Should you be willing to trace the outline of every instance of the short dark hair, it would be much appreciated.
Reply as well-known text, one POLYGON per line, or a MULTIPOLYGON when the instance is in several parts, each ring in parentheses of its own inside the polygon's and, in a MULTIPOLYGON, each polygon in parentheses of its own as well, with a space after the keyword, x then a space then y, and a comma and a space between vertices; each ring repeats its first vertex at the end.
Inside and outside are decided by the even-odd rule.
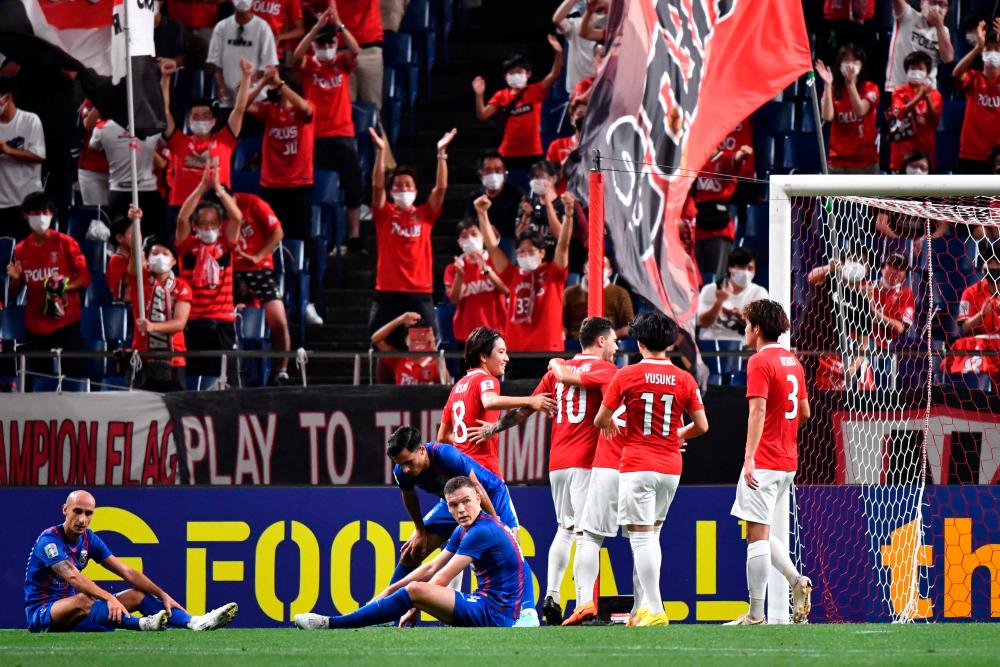
POLYGON ((444 487, 442 494, 444 497, 452 494, 463 488, 470 488, 476 491, 476 486, 468 476, 458 476, 448 480, 444 487))
POLYGON ((614 328, 613 324, 608 318, 602 317, 587 317, 581 322, 579 333, 579 340, 582 347, 585 348, 592 346, 600 336, 607 336, 614 328))
POLYGON ((109 241, 113 244, 117 243, 117 236, 122 235, 123 237, 132 221, 125 215, 117 215, 111 222, 110 229, 111 235, 109 241))
POLYGON ((465 230, 472 228, 478 228, 478 222, 471 218, 463 218, 457 223, 456 228, 456 236, 460 236, 465 230))
POLYGON ((466 365, 469 369, 478 367, 481 363, 480 358, 481 355, 488 355, 492 353, 496 341, 502 337, 499 331, 483 326, 480 326, 473 330, 469 335, 466 341, 464 352, 464 360, 466 365))
POLYGON ((651 311, 636 315, 630 323, 630 335, 652 352, 662 352, 675 343, 678 335, 676 321, 657 311, 651 311))
POLYGON ((505 74, 511 70, 517 68, 523 68, 528 71, 532 71, 532 66, 530 60, 522 54, 513 54, 502 63, 502 69, 505 74))
POLYGON ((56 206, 52 198, 45 191, 36 191, 29 194, 22 199, 21 212, 40 211, 45 210, 56 211, 56 206))
POLYGON ((199 219, 201 211, 208 209, 214 209, 218 216, 220 223, 226 219, 226 215, 222 206, 213 198, 211 199, 205 199, 198 203, 191 217, 192 221, 196 221, 199 219))
POLYGON ((504 163, 506 169, 506 161, 502 155, 496 150, 488 150, 480 155, 477 161, 477 169, 482 169, 486 160, 491 159, 497 159, 504 163))
POLYGON ((213 101, 206 97, 195 97, 188 103, 188 114, 196 107, 202 107, 200 106, 208 107, 215 116, 215 107, 213 101))
POLYGON ((730 268, 738 266, 746 266, 753 262, 757 262, 757 254, 752 248, 744 246, 737 246, 731 251, 728 260, 728 265, 730 268))
POLYGON ((904 60, 904 70, 907 70, 913 66, 918 65, 923 65, 929 74, 931 72, 933 64, 932 60, 926 52, 917 50, 910 53, 904 60))
POLYGON ((517 245, 519 245, 526 240, 532 243, 538 250, 545 250, 546 246, 544 239, 536 229, 528 228, 517 235, 517 245))
POLYGON ((743 310, 743 317, 752 326, 758 326, 764 338, 769 341, 777 341, 781 335, 790 329, 789 320, 781 304, 773 300, 767 299, 761 299, 747 304, 743 310))
POLYGON ((334 27, 329 24, 320 30, 315 37, 314 42, 322 44, 331 43, 336 41, 336 33, 334 27))
POLYGON ((899 164, 898 173, 905 173, 906 169, 911 163, 925 159, 930 167, 933 163, 933 159, 927 152, 920 150, 917 150, 906 153, 899 164))
POLYGON ((387 191, 392 189, 395 179, 401 176, 408 175, 413 179, 415 184, 417 181, 417 173, 415 169, 411 167, 403 165, 399 165, 388 174, 386 181, 386 189, 387 191))
POLYGON ((558 176, 559 168, 554 162, 547 160, 541 160, 534 163, 530 166, 530 173, 541 172, 552 178, 558 176))
POLYGON ((412 426, 407 425, 399 428, 391 434, 388 440, 386 452, 388 457, 393 458, 401 453, 404 449, 411 452, 415 451, 417 448, 424 444, 420 431, 412 426))
POLYGON ((167 235, 153 235, 143 240, 143 250, 145 255, 149 254, 154 246, 160 246, 167 249, 176 259, 177 253, 172 241, 167 235))

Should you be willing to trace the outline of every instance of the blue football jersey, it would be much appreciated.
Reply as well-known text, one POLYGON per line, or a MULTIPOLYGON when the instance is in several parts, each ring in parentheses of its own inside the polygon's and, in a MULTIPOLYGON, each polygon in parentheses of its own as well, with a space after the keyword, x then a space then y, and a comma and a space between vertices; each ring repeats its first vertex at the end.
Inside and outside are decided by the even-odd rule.
POLYGON ((88 528, 75 542, 70 542, 61 524, 47 529, 39 536, 29 554, 24 585, 25 608, 67 597, 75 594, 75 590, 52 570, 51 566, 63 561, 70 561, 81 572, 90 560, 102 561, 113 554, 100 537, 88 528))
POLYGON ((470 556, 479 586, 475 594, 490 598, 497 604, 500 612, 516 620, 520 615, 524 587, 532 583, 526 581, 524 560, 517 539, 511 530, 502 525, 496 518, 483 512, 468 529, 458 526, 444 548, 452 554, 470 556))
POLYGON ((416 487, 442 498, 445 484, 452 478, 460 476, 469 476, 473 471, 491 499, 504 487, 504 482, 496 475, 453 446, 447 444, 431 442, 425 445, 430 461, 429 468, 414 478, 405 474, 399 465, 395 465, 393 471, 396 482, 400 489, 408 490, 416 487))

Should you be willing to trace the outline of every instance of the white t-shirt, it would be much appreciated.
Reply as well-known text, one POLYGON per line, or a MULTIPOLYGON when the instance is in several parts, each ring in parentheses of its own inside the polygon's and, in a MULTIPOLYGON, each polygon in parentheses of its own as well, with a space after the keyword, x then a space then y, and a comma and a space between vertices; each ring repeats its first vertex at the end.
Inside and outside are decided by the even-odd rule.
MULTIPOLYGON (((131 163, 128 132, 114 121, 110 120, 95 127, 91 136, 90 147, 105 153, 109 164, 109 183, 111 191, 131 191, 131 163)), ((153 191, 157 189, 157 181, 154 172, 154 157, 157 145, 161 142, 161 135, 159 133, 138 141, 137 158, 138 191, 153 191)))
POLYGON ((929 25, 920 12, 911 6, 906 4, 903 14, 895 19, 890 45, 886 76, 885 90, 889 92, 907 82, 904 61, 909 54, 915 51, 923 51, 931 57, 932 67, 929 79, 936 87, 937 75, 937 68, 940 63, 939 46, 937 31, 934 27, 929 25))
MULTIPOLYGON (((741 341, 744 337, 743 331, 739 331, 726 325, 728 317, 720 311, 719 317, 714 324, 708 327, 701 327, 698 336, 703 340, 741 341)), ((738 294, 734 294, 724 301, 723 308, 741 310, 748 304, 754 301, 768 298, 768 293, 765 288, 755 283, 751 283, 748 287, 738 294)), ((699 317, 710 309, 716 301, 717 284, 713 282, 704 286, 700 293, 698 312, 699 317)))
POLYGON ((278 66, 278 61, 274 36, 267 22, 255 15, 243 27, 238 24, 234 15, 217 23, 213 31, 209 47, 207 62, 222 68, 224 81, 230 93, 230 99, 234 98, 242 77, 240 59, 245 58, 254 65, 254 72, 259 72, 268 66, 278 66))
MULTIPOLYGON (((41 173, 41 163, 29 162, 0 153, 0 208, 8 208, 20 206, 25 196, 33 192, 42 190, 41 173)), ((41 122, 37 114, 17 109, 9 123, 0 122, 0 140, 12 147, 30 152, 44 159, 46 155, 45 141, 41 122)))
POLYGON ((571 17, 563 20, 557 27, 558 31, 565 36, 567 41, 566 52, 566 91, 571 94, 579 82, 583 79, 594 75, 594 61, 593 52, 596 42, 580 37, 580 30, 582 23, 582 17, 571 17))

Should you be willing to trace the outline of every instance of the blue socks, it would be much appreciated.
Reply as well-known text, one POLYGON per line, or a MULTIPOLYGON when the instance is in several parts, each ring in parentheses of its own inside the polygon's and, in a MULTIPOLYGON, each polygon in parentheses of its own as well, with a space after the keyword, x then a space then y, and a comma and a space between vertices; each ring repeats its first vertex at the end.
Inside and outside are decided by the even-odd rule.
MULTIPOLYGON (((150 595, 146 595, 141 601, 139 605, 139 611, 145 616, 154 615, 164 608, 162 601, 157 597, 150 595)), ((168 626, 172 627, 188 629, 188 624, 191 619, 191 615, 184 611, 174 608, 168 618, 168 626)))
POLYGON ((329 628, 334 629, 358 628, 376 625, 396 620, 413 607, 412 602, 407 590, 403 588, 385 598, 371 602, 353 613, 343 616, 329 617, 329 628))
POLYGON ((417 568, 411 567, 399 562, 395 568, 390 579, 390 584, 394 584, 407 576, 417 568))
POLYGON ((97 600, 93 602, 89 615, 74 628, 75 631, 104 631, 111 629, 122 628, 132 630, 139 630, 139 619, 127 613, 122 615, 120 623, 116 623, 108 617, 109 610, 107 602, 103 600, 97 600))

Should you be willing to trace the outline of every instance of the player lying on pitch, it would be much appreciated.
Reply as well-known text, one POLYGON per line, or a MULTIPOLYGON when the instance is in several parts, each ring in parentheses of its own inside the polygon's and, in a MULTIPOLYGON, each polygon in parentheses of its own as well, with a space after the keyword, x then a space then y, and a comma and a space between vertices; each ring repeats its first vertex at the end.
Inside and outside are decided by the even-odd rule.
POLYGON ((294 624, 302 630, 356 628, 377 625, 402 617, 401 625, 414 625, 421 610, 449 625, 464 627, 512 627, 519 618, 524 587, 532 584, 526 577, 525 565, 516 537, 495 517, 483 511, 477 486, 468 476, 451 478, 444 486, 443 493, 448 509, 459 526, 434 560, 422 565, 402 580, 390 585, 371 602, 349 615, 329 617, 311 613, 295 615, 294 624), (471 563, 481 587, 471 595, 448 588, 448 583, 471 563))
POLYGON ((29 632, 64 631, 87 632, 107 632, 119 628, 144 631, 164 630, 167 625, 194 630, 213 630, 227 625, 236 615, 239 607, 232 602, 199 616, 190 615, 165 592, 142 573, 131 568, 114 556, 102 540, 89 528, 96 506, 95 498, 86 491, 78 490, 69 494, 63 507, 64 523, 47 529, 40 535, 29 555, 24 588, 26 618, 29 632), (81 572, 90 560, 94 560, 135 587, 115 595, 103 589, 81 572), (138 619, 130 614, 136 610, 145 615, 138 619))

